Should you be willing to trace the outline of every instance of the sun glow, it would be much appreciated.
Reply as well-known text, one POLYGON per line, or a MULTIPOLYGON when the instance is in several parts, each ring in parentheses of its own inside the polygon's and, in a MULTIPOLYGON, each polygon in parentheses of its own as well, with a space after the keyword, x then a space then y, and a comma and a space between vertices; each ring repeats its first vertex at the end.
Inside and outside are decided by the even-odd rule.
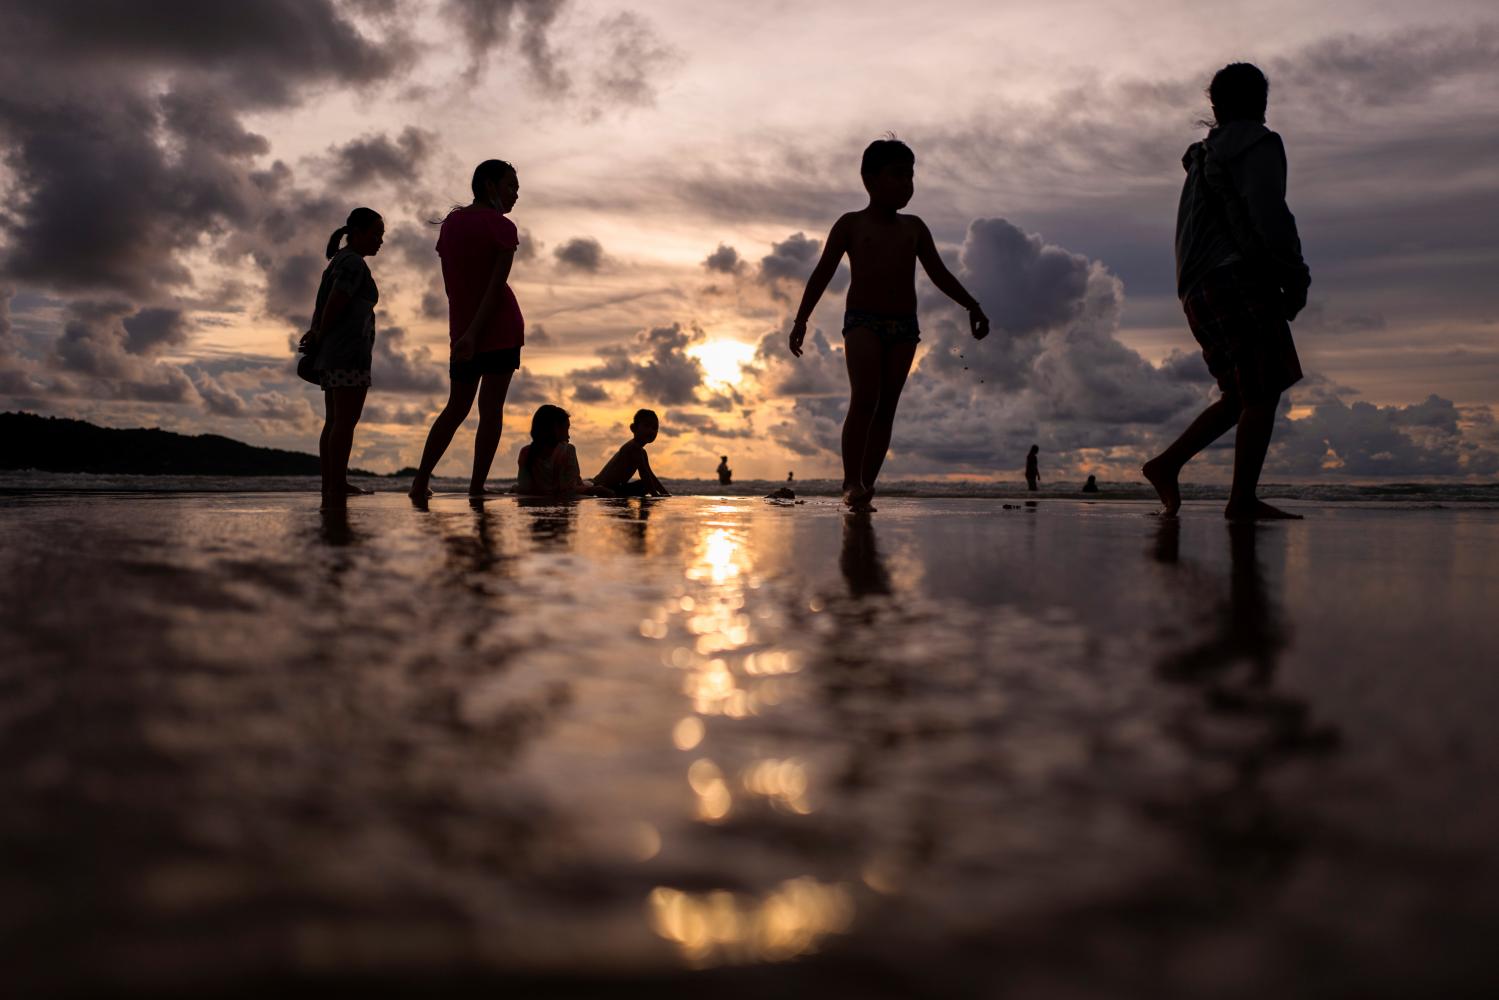
POLYGON ((742 366, 753 358, 755 349, 752 345, 732 340, 712 340, 696 345, 687 350, 688 355, 697 359, 703 367, 706 381, 709 385, 728 386, 738 385, 742 378, 742 366))

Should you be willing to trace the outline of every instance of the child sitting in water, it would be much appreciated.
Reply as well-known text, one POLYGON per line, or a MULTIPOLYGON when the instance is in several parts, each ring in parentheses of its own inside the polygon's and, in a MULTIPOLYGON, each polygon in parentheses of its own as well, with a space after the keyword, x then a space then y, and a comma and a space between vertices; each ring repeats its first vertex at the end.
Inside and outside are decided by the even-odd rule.
POLYGON ((633 437, 621 446, 593 481, 596 486, 608 489, 616 496, 666 496, 670 495, 650 468, 646 447, 657 439, 659 431, 659 418, 652 409, 640 409, 635 414, 629 428, 633 437), (639 471, 639 479, 631 483, 631 477, 639 471))
POLYGON ((610 491, 581 479, 575 447, 569 443, 570 416, 558 406, 546 404, 538 408, 533 416, 530 430, 531 444, 523 447, 519 455, 516 491, 521 495, 564 497, 587 495, 611 496, 610 491))

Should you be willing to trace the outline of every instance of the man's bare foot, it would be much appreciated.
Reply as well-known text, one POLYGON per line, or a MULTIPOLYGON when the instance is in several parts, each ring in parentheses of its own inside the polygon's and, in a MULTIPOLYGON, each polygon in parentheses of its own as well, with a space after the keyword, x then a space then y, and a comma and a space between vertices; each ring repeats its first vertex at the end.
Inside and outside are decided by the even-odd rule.
POLYGON ((371 495, 374 490, 365 489, 354 484, 346 481, 345 486, 345 493, 348 495, 371 495))
POLYGON ((1161 516, 1175 517, 1182 506, 1178 480, 1179 470, 1171 469, 1164 464, 1159 457, 1146 462, 1140 470, 1150 484, 1154 487, 1163 506, 1161 516))
POLYGON ((1225 519, 1244 521, 1251 520, 1297 520, 1304 519, 1301 515, 1282 510, 1262 501, 1256 500, 1248 504, 1238 504, 1231 502, 1225 509, 1225 519))

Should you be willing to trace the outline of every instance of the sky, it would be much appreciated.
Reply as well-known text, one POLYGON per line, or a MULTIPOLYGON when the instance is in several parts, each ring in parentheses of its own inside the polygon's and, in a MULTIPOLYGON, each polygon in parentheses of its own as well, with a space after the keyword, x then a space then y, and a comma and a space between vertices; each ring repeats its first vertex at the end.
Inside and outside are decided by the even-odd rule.
MULTIPOLYGON (((983 302, 996 332, 975 345, 958 310, 920 278, 922 343, 900 410, 885 477, 1017 479, 1029 444, 1040 444, 1044 478, 1128 479, 1216 393, 1175 299, 1172 237, 1183 150, 1203 133, 1206 81, 1227 61, 1254 60, 1272 81, 1268 124, 1286 140, 1290 197, 1313 278, 1308 308, 1293 326, 1307 377, 1287 395, 1266 470, 1269 480, 1499 480, 1499 19, 1490 2, 1131 2, 1068 0, 942 3, 663 0, 631 6, 570 0, 247 0, 243 3, 0 0, 0 408, 230 437, 257 444, 315 451, 323 400, 294 374, 293 345, 308 322, 328 236, 358 204, 385 216, 387 243, 370 264, 381 291, 374 379, 353 462, 381 473, 416 464, 427 427, 447 395, 447 324, 432 218, 467 200, 473 165, 493 156, 516 164, 522 193, 511 215, 523 237, 510 280, 528 322, 522 370, 512 385, 495 476, 509 476, 535 406, 548 401, 568 408, 585 476, 623 440, 634 408, 652 406, 663 416, 652 464, 665 476, 707 477, 725 453, 740 478, 834 477, 846 387, 840 338, 843 276, 823 296, 803 358, 785 350, 790 317, 833 220, 866 204, 857 171, 862 147, 891 130, 916 150, 916 213, 961 281, 983 302)), ((1219 446, 1198 460, 1195 481, 1226 480, 1230 449, 1219 446)), ((437 471, 466 475, 472 422, 437 471)))

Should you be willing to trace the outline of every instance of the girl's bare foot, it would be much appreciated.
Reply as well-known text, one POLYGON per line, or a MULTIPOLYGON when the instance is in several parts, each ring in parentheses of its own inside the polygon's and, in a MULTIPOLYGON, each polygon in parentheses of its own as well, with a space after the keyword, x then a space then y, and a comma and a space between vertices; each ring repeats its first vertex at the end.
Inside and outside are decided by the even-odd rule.
POLYGON ((1225 509, 1225 518, 1232 520, 1276 520, 1281 519, 1294 520, 1305 519, 1300 515, 1282 510, 1262 501, 1255 500, 1247 504, 1230 502, 1225 509))
POLYGON ((411 499, 424 501, 433 496, 433 492, 429 487, 429 476, 418 474, 413 479, 408 495, 411 499))
POLYGON ((1178 481, 1179 469, 1168 468, 1159 457, 1145 463, 1141 470, 1146 479, 1154 487, 1163 506, 1162 516, 1173 517, 1177 515, 1181 506, 1180 490, 1178 481))

